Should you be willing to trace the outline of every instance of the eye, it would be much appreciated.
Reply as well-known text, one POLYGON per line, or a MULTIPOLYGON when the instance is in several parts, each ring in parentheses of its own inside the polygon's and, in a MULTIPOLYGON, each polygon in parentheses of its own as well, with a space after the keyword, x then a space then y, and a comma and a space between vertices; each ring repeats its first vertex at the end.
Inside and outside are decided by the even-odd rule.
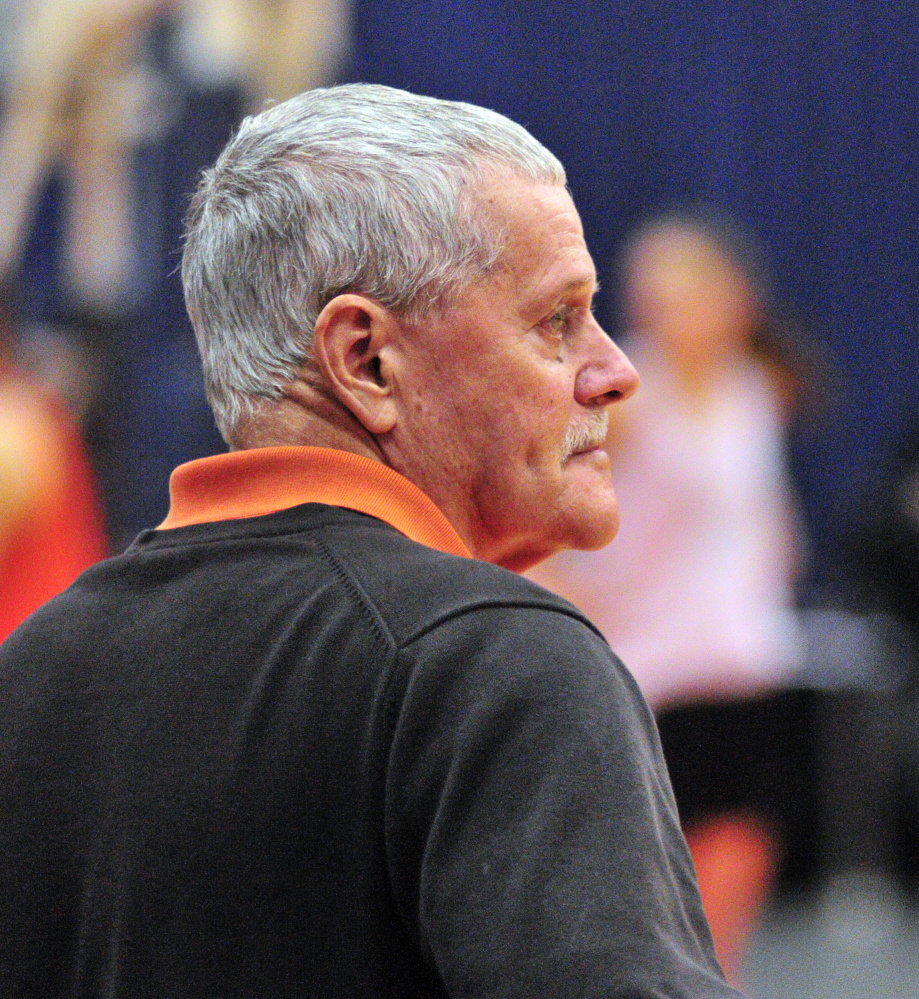
POLYGON ((567 331, 572 316, 575 310, 569 306, 562 306, 555 312, 544 320, 542 324, 553 336, 560 337, 567 331))

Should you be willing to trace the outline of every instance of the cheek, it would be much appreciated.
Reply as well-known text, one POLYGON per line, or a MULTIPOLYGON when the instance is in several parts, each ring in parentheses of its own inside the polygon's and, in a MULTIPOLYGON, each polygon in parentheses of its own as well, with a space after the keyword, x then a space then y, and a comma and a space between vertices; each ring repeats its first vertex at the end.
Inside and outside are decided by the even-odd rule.
POLYGON ((505 360, 498 373, 466 370, 453 372, 429 413, 439 437, 450 436, 451 448, 463 450, 467 463, 478 468, 480 479, 494 483, 514 478, 519 487, 528 475, 545 475, 547 467, 557 466, 566 432, 574 416, 574 380, 570 371, 557 362, 539 363, 535 370, 531 362, 519 366, 511 378, 514 364, 505 360))
POLYGON ((561 466, 560 461, 567 429, 570 423, 570 407, 554 405, 552 400, 541 398, 536 405, 508 407, 486 424, 487 443, 492 465, 501 466, 519 479, 541 479, 558 474, 561 466))

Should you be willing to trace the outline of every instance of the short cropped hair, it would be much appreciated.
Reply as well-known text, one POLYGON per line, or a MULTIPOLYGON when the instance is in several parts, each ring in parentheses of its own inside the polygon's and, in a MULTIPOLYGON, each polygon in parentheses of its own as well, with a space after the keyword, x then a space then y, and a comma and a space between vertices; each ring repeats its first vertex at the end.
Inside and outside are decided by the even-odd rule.
POLYGON ((187 216, 182 271, 186 302, 201 353, 208 397, 220 432, 230 444, 241 421, 256 412, 262 399, 277 399, 309 354, 316 319, 329 300, 346 291, 363 294, 408 320, 421 319, 493 271, 501 259, 505 237, 499 223, 480 207, 476 194, 489 172, 506 171, 534 183, 565 184, 561 163, 522 127, 494 112, 469 104, 433 99, 382 86, 355 84, 309 91, 245 120, 212 169, 204 171, 187 216))

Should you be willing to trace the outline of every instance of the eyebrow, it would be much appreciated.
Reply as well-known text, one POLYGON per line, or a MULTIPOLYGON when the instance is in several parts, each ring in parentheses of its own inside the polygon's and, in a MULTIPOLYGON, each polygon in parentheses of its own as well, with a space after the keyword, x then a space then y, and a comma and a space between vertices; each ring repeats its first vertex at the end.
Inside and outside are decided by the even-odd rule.
POLYGON ((582 289, 586 286, 592 286, 592 290, 590 308, 593 309, 597 294, 600 288, 600 284, 595 272, 585 272, 570 280, 560 289, 551 294, 547 294, 539 300, 540 305, 533 309, 534 313, 540 309, 545 308, 549 302, 558 302, 571 292, 575 290, 582 289))
POLYGON ((586 273, 584 275, 571 280, 557 293, 559 297, 563 296, 571 291, 579 289, 589 285, 593 285, 592 299, 596 296, 600 289, 600 284, 595 275, 586 273))

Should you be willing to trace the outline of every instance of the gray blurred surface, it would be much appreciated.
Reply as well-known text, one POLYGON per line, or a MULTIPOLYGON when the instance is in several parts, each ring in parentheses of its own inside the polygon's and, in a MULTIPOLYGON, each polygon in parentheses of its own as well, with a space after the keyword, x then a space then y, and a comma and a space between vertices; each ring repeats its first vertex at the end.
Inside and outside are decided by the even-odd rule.
POLYGON ((752 999, 919 999, 919 912, 891 884, 880 878, 851 876, 833 883, 807 899, 776 904, 759 930, 746 965, 747 989, 752 999))

